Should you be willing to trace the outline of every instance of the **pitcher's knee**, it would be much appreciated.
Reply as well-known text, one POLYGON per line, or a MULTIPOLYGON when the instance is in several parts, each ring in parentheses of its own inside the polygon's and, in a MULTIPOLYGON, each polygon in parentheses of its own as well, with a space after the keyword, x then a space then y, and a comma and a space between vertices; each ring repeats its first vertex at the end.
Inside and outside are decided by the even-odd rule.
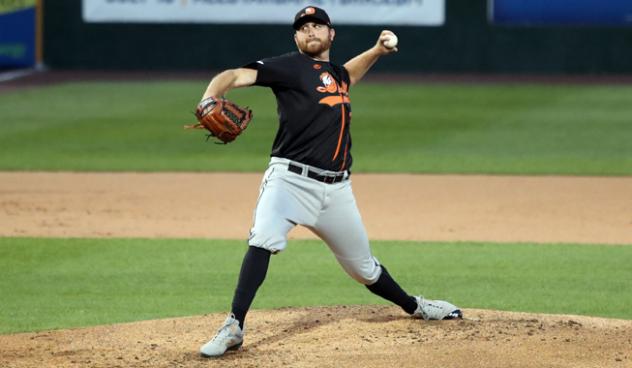
POLYGON ((379 262, 373 257, 369 259, 359 260, 339 260, 346 272, 354 279, 360 283, 366 285, 374 284, 380 276, 381 272, 381 268, 379 262))
POLYGON ((283 251, 287 245, 287 238, 285 234, 276 234, 260 232, 251 231, 250 237, 248 241, 248 245, 268 250, 273 254, 283 251))

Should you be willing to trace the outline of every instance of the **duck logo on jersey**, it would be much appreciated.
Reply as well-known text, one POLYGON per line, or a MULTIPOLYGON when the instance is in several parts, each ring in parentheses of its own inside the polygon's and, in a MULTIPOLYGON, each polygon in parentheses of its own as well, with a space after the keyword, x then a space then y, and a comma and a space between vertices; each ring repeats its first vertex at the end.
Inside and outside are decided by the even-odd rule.
POLYGON ((344 81, 340 87, 334 78, 333 78, 329 72, 323 72, 319 76, 323 86, 318 86, 316 89, 318 92, 330 94, 335 94, 333 95, 327 96, 318 101, 321 104, 326 104, 332 107, 339 104, 346 103, 350 103, 350 99, 348 93, 348 86, 344 81))

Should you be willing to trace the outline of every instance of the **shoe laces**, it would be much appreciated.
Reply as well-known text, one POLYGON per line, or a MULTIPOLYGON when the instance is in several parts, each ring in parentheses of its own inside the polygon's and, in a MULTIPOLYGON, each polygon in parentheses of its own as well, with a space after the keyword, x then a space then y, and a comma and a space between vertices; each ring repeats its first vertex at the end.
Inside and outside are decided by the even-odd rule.
POLYGON ((234 324, 236 323, 236 319, 229 319, 231 320, 227 320, 223 326, 217 330, 217 333, 213 340, 223 341, 231 337, 236 334, 233 333, 231 329, 234 324))

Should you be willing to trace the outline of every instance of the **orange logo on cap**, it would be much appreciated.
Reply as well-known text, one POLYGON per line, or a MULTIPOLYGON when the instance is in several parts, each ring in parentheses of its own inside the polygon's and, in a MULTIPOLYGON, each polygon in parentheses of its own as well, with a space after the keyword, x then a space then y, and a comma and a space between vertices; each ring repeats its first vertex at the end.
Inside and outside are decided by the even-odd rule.
POLYGON ((305 14, 307 15, 311 15, 315 13, 316 11, 313 7, 309 7, 305 9, 305 14))

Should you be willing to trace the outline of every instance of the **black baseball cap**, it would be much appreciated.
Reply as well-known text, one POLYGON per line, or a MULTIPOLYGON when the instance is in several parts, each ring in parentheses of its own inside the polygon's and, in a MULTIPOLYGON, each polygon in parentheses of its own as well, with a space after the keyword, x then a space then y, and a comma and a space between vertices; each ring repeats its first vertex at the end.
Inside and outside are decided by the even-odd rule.
POLYGON ((327 25, 328 27, 332 27, 330 19, 327 13, 322 9, 317 7, 311 6, 307 6, 299 11, 295 16, 293 26, 294 29, 297 30, 305 23, 310 22, 327 25))

